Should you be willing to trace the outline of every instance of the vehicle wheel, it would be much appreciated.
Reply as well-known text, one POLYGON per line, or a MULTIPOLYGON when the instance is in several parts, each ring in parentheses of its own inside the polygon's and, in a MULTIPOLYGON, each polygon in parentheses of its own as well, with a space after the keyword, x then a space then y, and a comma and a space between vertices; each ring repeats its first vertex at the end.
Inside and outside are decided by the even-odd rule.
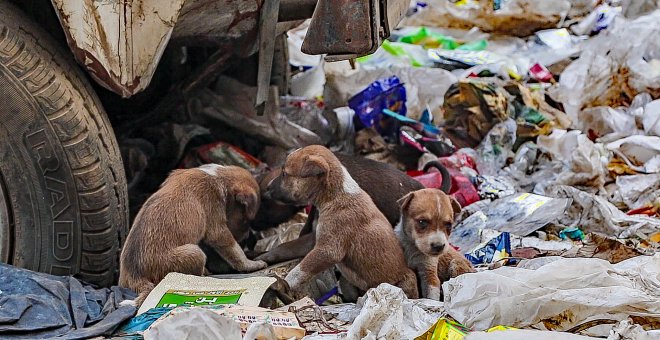
POLYGON ((54 44, 51 37, 6 0, 0 3, 0 93, 3 97, 0 101, 0 260, 24 268, 59 275, 73 274, 85 281, 105 286, 112 284, 116 277, 118 257, 121 243, 127 230, 128 221, 126 180, 118 146, 107 118, 97 97, 70 55, 54 44))

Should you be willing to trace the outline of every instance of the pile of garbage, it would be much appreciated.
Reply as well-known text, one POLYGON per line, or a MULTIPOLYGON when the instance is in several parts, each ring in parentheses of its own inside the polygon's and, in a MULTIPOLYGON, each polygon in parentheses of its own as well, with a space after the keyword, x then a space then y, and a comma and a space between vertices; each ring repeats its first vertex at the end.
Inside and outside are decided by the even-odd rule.
MULTIPOLYGON (((534 0, 431 0, 413 3, 403 24, 374 54, 349 62, 326 63, 322 58, 300 53, 307 22, 288 33, 293 75, 290 93, 278 97, 277 104, 260 117, 252 106, 257 89, 226 77, 193 95, 187 112, 176 120, 141 129, 121 142, 134 212, 168 175, 163 169, 189 168, 208 163, 242 166, 256 175, 281 164, 288 151, 310 144, 326 144, 334 151, 357 154, 394 165, 429 188, 441 188, 442 173, 421 171, 432 160, 447 168, 451 182, 448 193, 464 207, 448 241, 474 265, 478 272, 461 275, 442 283, 443 301, 408 299, 399 288, 383 283, 355 301, 347 301, 333 270, 322 274, 307 288, 308 297, 297 301, 288 295, 281 279, 298 261, 286 262, 252 274, 227 274, 216 268, 214 278, 196 278, 172 273, 158 285, 139 310, 121 301, 135 296, 122 290, 96 290, 75 280, 36 274, 28 280, 51 292, 58 291, 58 303, 34 297, 44 311, 27 308, 28 302, 10 298, 27 287, 0 293, 20 313, 9 314, 0 302, 0 331, 35 332, 72 338, 113 334, 115 338, 324 339, 544 339, 567 338, 650 339, 660 337, 660 39, 660 10, 656 1, 534 0), (48 313, 50 305, 86 306, 87 314, 71 316, 57 308, 48 313), (46 327, 37 327, 44 313, 63 316, 46 327), (18 324, 24 310, 29 320, 18 324)), ((267 230, 254 232, 244 245, 247 253, 260 254, 297 237, 308 215, 302 211, 291 220, 267 230)), ((1 265, 0 272, 15 270, 1 265)))

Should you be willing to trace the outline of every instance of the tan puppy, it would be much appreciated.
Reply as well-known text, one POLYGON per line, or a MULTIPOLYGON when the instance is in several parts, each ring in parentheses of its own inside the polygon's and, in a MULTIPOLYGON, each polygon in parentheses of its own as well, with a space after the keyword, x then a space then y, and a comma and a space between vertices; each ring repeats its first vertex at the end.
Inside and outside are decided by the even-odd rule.
POLYGON ((395 228, 395 232, 403 247, 408 266, 416 272, 420 280, 422 297, 439 300, 441 282, 464 273, 475 271, 468 260, 449 245, 448 240, 455 217, 461 210, 460 204, 454 199, 438 189, 422 189, 408 194, 401 199, 401 221, 395 228))
POLYGON ((312 203, 319 211, 316 233, 316 242, 314 247, 294 269, 284 278, 294 291, 317 274, 336 265, 348 282, 365 291, 382 283, 389 283, 401 287, 409 298, 418 298, 418 293, 415 274, 407 267, 402 250, 389 222, 376 206, 368 194, 362 190, 333 153, 323 146, 314 145, 297 150, 287 157, 278 188, 272 189, 286 191, 295 201, 312 203))
POLYGON ((130 288, 140 293, 135 303, 140 304, 152 289, 169 271, 203 276, 206 257, 198 245, 202 241, 211 247, 236 270, 247 272, 259 270, 268 266, 264 261, 252 261, 247 258, 236 240, 245 236, 248 231, 247 221, 254 217, 259 207, 259 186, 248 171, 239 167, 208 164, 194 169, 174 170, 158 190, 144 204, 136 217, 125 243, 121 256, 119 286, 130 288))

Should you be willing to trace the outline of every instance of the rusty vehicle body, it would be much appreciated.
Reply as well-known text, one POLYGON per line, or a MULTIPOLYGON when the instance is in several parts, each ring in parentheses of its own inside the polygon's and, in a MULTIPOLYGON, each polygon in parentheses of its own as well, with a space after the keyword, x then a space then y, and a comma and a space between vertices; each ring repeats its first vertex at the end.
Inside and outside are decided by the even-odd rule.
MULTIPOLYGON (((244 1, 228 0, 168 0, 108 1, 78 1, 52 0, 61 24, 66 35, 68 44, 76 59, 96 81, 108 89, 125 97, 129 97, 146 88, 168 43, 215 45, 235 39, 242 46, 237 50, 244 55, 255 53, 258 47, 258 28, 260 11, 269 0, 248 0, 244 1)), ((318 0, 282 0, 276 17, 290 22, 312 16, 310 31, 303 44, 303 52, 310 54, 327 54, 334 60, 351 58, 371 53, 398 23, 409 6, 406 1, 390 1, 376 0, 366 1, 344 0, 318 0), (386 15, 381 18, 381 8, 387 8, 386 15)))
POLYGON ((257 91, 254 106, 260 113, 271 98, 277 47, 274 42, 288 30, 311 18, 302 49, 304 53, 322 55, 329 61, 349 59, 374 52, 398 24, 410 4, 408 0, 0 0, 0 92, 4 98, 0 105, 0 261, 33 270, 64 275, 71 274, 91 283, 109 285, 117 281, 118 257, 129 223, 127 180, 115 132, 125 130, 120 126, 111 126, 106 111, 113 113, 114 123, 123 124, 116 111, 144 112, 114 105, 124 100, 145 101, 152 109, 145 116, 162 115, 190 91, 207 86, 223 72, 229 60, 257 57, 252 73, 257 91), (177 49, 182 56, 186 50, 203 51, 204 61, 197 58, 185 76, 159 87, 165 90, 161 96, 152 96, 153 79, 164 66, 164 55, 177 49))

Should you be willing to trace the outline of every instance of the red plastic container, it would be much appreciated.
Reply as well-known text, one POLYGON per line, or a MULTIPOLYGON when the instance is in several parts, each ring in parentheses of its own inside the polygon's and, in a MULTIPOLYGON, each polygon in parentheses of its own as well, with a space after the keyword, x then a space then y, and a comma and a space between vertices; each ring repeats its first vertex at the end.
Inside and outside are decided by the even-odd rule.
POLYGON ((422 184, 427 188, 434 188, 438 189, 441 188, 442 179, 442 175, 438 172, 431 172, 425 173, 419 170, 406 171, 408 175, 418 181, 422 184))

